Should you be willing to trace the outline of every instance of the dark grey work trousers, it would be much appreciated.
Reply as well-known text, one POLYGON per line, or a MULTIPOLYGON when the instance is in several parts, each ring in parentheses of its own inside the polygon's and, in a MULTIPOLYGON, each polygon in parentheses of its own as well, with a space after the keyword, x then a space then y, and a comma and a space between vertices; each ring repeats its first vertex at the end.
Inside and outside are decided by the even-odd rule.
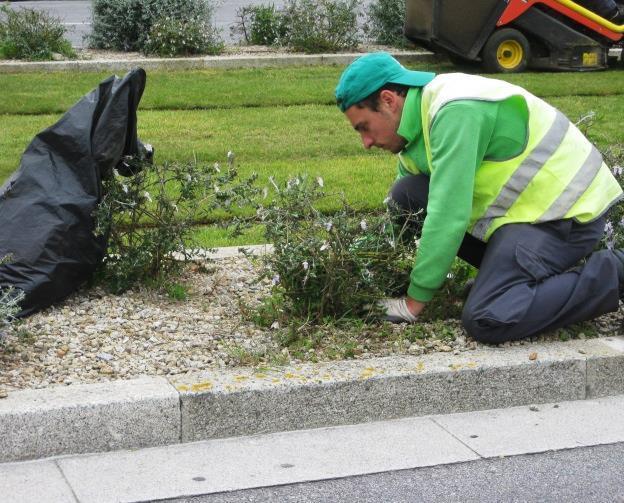
MULTIPOLYGON (((589 319, 605 313, 617 310, 619 301, 617 258, 611 251, 603 250, 592 253, 604 232, 605 218, 602 217, 590 223, 580 224, 572 220, 562 220, 539 224, 509 224, 497 229, 486 244, 466 233, 457 256, 479 269, 478 275, 465 303, 462 315, 462 323, 470 336, 482 342, 497 343, 520 339, 589 319), (582 265, 577 265, 584 257, 589 257, 582 265)), ((429 177, 420 175, 405 177, 397 181, 391 190, 390 196, 403 211, 427 210, 429 177)))

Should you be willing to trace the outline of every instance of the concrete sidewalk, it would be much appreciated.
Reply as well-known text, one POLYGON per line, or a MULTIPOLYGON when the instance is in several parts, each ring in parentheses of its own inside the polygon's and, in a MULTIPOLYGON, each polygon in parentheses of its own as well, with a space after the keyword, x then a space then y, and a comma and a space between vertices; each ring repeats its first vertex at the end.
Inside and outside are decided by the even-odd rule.
MULTIPOLYGON (((215 69, 256 68, 293 66, 337 65, 345 66, 363 53, 322 54, 310 55, 289 53, 277 55, 261 55, 247 56, 243 55, 194 57, 184 58, 148 58, 124 60, 84 60, 68 61, 34 62, 0 61, 0 73, 59 72, 65 71, 94 72, 108 71, 115 72, 124 72, 136 67, 140 67, 148 71, 163 70, 192 70, 215 69)), ((399 51, 391 53, 402 63, 408 64, 439 61, 442 56, 426 51, 399 51)))
POLYGON ((0 492, 3 502, 86 502, 93 503, 149 501, 203 495, 401 470, 461 463, 477 463, 482 460, 624 442, 624 396, 590 400, 550 403, 538 406, 403 419, 383 422, 207 441, 175 446, 0 465, 0 492))
POLYGON ((148 377, 134 380, 13 392, 0 401, 0 462, 45 458, 49 456, 152 447, 210 439, 377 421, 408 417, 517 406, 567 400, 579 400, 624 394, 624 337, 609 338, 489 348, 455 354, 443 353, 302 365, 259 371, 250 368, 206 372, 175 378, 148 377))

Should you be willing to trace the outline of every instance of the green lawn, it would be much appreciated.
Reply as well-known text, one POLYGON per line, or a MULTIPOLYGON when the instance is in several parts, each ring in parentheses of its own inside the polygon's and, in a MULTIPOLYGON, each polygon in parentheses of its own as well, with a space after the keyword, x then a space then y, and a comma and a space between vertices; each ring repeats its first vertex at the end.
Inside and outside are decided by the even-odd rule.
MULTIPOLYGON (((224 162, 227 150, 234 150, 241 173, 259 172, 261 182, 271 175, 282 178, 301 172, 324 177, 327 187, 343 190, 351 203, 360 208, 372 208, 380 205, 394 176, 395 158, 383 152, 367 152, 362 149, 357 135, 333 103, 333 90, 342 68, 334 66, 294 68, 171 72, 150 72, 139 114, 139 134, 143 140, 154 145, 158 162, 175 160, 186 161, 195 155, 199 160, 224 162)), ((2 97, 0 101, 0 179, 4 181, 18 165, 21 153, 36 133, 55 122, 66 109, 106 77, 105 73, 0 74, 2 97)), ((615 70, 595 73, 532 73, 502 77, 545 98, 574 120, 592 111, 596 114, 595 123, 588 135, 601 147, 617 142, 624 143, 624 72, 615 70)), ((202 229, 198 231, 205 245, 237 244, 261 241, 261 230, 256 227, 248 237, 233 242, 215 229, 202 229)), ((451 66, 428 65, 418 68, 440 72, 454 71, 451 66)))

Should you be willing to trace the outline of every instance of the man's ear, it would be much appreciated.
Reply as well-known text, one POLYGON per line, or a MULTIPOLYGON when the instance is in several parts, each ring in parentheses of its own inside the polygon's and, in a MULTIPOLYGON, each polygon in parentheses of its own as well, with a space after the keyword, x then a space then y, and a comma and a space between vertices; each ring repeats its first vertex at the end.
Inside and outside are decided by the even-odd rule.
POLYGON ((397 109, 400 103, 400 96, 394 91, 386 89, 381 91, 379 96, 380 102, 384 104, 388 107, 393 111, 397 109))

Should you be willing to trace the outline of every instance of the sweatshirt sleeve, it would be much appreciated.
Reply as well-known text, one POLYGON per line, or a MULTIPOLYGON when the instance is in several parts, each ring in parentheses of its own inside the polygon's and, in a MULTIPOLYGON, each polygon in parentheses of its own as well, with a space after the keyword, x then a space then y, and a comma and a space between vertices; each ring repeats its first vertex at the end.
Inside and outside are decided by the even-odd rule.
POLYGON ((407 295, 417 301, 428 302, 444 282, 463 239, 469 223, 472 209, 473 191, 476 170, 482 163, 496 123, 496 107, 486 106, 493 105, 468 100, 453 102, 446 105, 438 112, 430 133, 432 163, 427 210, 415 263, 410 275, 410 284, 407 295))

